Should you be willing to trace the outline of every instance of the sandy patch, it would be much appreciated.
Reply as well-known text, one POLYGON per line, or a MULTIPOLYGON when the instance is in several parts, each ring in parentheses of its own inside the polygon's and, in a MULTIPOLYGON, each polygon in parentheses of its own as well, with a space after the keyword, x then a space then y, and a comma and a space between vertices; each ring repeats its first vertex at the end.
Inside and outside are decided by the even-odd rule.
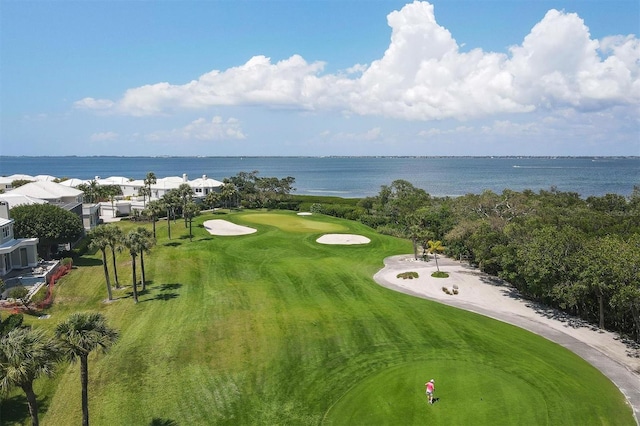
POLYGON ((252 234, 258 231, 253 228, 248 227, 235 224, 225 220, 215 219, 217 220, 208 220, 203 223, 204 228, 212 235, 225 236, 232 236, 252 234))
POLYGON ((325 234, 317 239, 316 241, 322 244, 341 245, 345 245, 368 244, 371 240, 368 238, 360 235, 350 234, 325 234))
POLYGON ((298 213, 297 214, 297 215, 302 216, 310 216, 313 214, 310 212, 300 212, 298 213))

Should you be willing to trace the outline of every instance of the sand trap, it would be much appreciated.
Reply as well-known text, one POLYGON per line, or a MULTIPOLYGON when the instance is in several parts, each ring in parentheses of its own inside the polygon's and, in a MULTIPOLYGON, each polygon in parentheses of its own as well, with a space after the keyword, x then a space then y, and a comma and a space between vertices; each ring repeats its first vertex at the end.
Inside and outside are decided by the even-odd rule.
POLYGON ((232 236, 252 234, 258 231, 253 228, 248 227, 235 224, 225 220, 216 219, 218 220, 208 220, 203 223, 204 228, 212 235, 225 236, 232 236))
POLYGON ((298 213, 297 214, 297 215, 302 216, 310 216, 313 214, 310 212, 300 212, 298 213))
POLYGON ((322 244, 343 245, 368 244, 371 240, 368 238, 360 235, 348 234, 325 234, 316 240, 317 242, 322 244))

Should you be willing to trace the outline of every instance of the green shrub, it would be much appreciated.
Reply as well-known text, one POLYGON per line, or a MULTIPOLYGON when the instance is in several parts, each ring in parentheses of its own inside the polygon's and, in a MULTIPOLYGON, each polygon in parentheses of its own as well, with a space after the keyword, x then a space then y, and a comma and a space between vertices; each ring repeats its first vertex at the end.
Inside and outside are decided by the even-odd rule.
POLYGON ((410 271, 408 272, 404 272, 397 275, 397 278, 410 279, 418 278, 419 276, 418 272, 410 271))
POLYGON ((26 287, 22 286, 18 286, 16 287, 11 289, 8 294, 9 298, 18 299, 22 299, 27 296, 27 295, 29 291, 26 287))
POLYGON ((6 334, 13 329, 21 327, 23 322, 23 314, 10 314, 4 321, 0 321, 0 336, 6 334))
POLYGON ((441 271, 436 271, 431 274, 432 277, 437 278, 448 278, 449 276, 449 274, 445 272, 441 271))

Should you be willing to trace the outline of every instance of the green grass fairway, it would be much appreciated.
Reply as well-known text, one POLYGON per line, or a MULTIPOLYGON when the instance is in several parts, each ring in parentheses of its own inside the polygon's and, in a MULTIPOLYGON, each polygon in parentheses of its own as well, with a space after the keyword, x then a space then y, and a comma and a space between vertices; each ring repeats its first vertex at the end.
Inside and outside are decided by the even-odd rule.
MULTIPOLYGON (((157 223, 158 244, 145 259, 149 287, 136 306, 131 299, 131 262, 126 252, 119 255, 119 278, 128 287, 113 292, 118 299, 107 305, 100 253, 91 253, 76 262, 78 267, 60 282, 49 320, 28 319, 33 325, 52 329, 72 312, 80 310, 101 311, 120 332, 120 339, 107 355, 91 355, 88 371, 91 425, 429 425, 634 425, 632 412, 616 387, 593 367, 561 347, 526 331, 474 314, 388 290, 377 285, 372 278, 386 256, 412 252, 411 242, 377 234, 361 224, 318 215, 300 217, 292 212, 243 212, 197 217, 192 243, 181 220, 171 224, 173 240, 167 240, 166 221, 157 223), (258 229, 253 235, 214 237, 201 226, 205 220, 221 218, 258 229), (369 244, 351 246, 318 244, 314 241, 325 232, 359 234, 372 239, 369 244), (426 405, 424 382, 434 377, 439 403, 426 405)), ((63 364, 55 378, 37 380, 35 389, 41 401, 43 426, 81 424, 79 366, 63 364)), ((17 390, 5 398, 1 407, 3 425, 30 424, 24 396, 17 390)), ((122 222, 124 230, 140 225, 122 222)))

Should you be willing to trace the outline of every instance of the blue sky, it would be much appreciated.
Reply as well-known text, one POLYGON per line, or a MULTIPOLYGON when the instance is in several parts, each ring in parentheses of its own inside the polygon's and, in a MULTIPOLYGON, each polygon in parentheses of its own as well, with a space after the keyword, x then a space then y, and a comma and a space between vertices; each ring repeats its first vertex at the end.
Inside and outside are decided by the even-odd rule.
POLYGON ((640 5, 638 1, 453 0, 409 3, 394 1, 267 1, 34 1, 0 0, 0 154, 5 155, 602 155, 640 155, 640 5))

